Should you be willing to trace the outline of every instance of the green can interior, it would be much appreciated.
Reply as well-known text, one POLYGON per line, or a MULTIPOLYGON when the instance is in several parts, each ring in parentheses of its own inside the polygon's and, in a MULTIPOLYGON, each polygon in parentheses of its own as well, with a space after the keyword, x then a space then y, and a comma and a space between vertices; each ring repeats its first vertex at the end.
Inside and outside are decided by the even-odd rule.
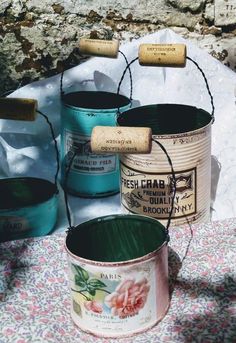
POLYGON ((114 93, 97 91, 80 91, 78 92, 74 92, 63 95, 62 102, 63 100, 64 105, 71 106, 84 109, 93 109, 98 110, 107 109, 111 109, 123 107, 129 105, 130 101, 128 98, 122 95, 114 93))
POLYGON ((204 127, 212 121, 212 117, 209 113, 202 109, 187 105, 173 104, 155 104, 151 105, 143 106, 131 109, 120 114, 117 120, 119 126, 146 127, 151 127, 153 135, 176 134, 183 133, 193 131, 204 127))
POLYGON ((164 226, 161 223, 154 219, 137 215, 114 215, 112 216, 107 216, 94 219, 79 225, 68 233, 66 240, 67 249, 73 254, 82 258, 93 261, 108 262, 122 262, 142 257, 156 250, 164 244, 166 240, 166 234, 164 226))
POLYGON ((23 178, 9 178, 0 180, 0 195, 1 193, 0 202, 0 210, 12 209, 16 209, 25 207, 32 206, 42 203, 50 199, 54 195, 58 192, 56 185, 47 180, 42 179, 38 178, 25 177, 23 178))

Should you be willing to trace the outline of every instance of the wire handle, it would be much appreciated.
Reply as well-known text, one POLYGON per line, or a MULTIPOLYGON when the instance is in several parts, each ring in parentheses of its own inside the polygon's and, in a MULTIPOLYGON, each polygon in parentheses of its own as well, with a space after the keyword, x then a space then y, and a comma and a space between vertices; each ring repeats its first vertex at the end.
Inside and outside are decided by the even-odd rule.
POLYGON ((79 154, 83 148, 83 147, 90 143, 90 140, 89 140, 81 144, 80 148, 75 151, 73 151, 73 154, 70 159, 68 164, 66 166, 64 182, 63 189, 64 193, 64 197, 66 208, 66 212, 69 226, 67 231, 70 232, 74 227, 72 224, 71 215, 69 207, 68 197, 67 188, 67 184, 69 176, 70 171, 72 167, 73 163, 74 160, 78 153, 79 154))
MULTIPOLYGON (((132 73, 130 67, 130 65, 126 56, 121 50, 118 50, 118 51, 123 57, 126 63, 126 66, 129 71, 130 81, 130 98, 129 96, 130 102, 132 102, 133 84, 132 73)), ((63 79, 65 71, 64 69, 61 73, 60 80, 60 96, 61 100, 62 100, 65 93, 63 89, 63 79)), ((118 86, 117 93, 118 95, 120 90, 118 86)), ((82 54, 79 54, 79 56, 84 57, 82 54)))
MULTIPOLYGON (((50 121, 47 115, 45 115, 42 111, 38 110, 37 105, 37 101, 32 99, 28 99, 27 100, 28 103, 30 101, 34 103, 29 105, 31 105, 30 112, 31 112, 27 119, 30 120, 35 120, 36 115, 35 114, 37 113, 41 115, 46 121, 49 126, 52 138, 53 138, 56 154, 56 160, 57 166, 55 175, 54 180, 54 182, 57 188, 57 181, 60 168, 60 164, 59 151, 55 135, 52 123, 50 121)), ((2 94, 1 96, 6 98, 6 94, 2 94)), ((14 98, 14 100, 20 100, 20 98, 14 98)), ((24 116, 22 117, 25 117, 25 113, 24 116)), ((7 94, 8 95, 12 93, 7 94)), ((11 99, 10 97, 9 100, 11 99)))
POLYGON ((71 214, 70 212, 68 198, 67 188, 67 184, 69 173, 71 169, 75 156, 76 158, 77 152, 74 152, 69 162, 69 163, 66 168, 65 175, 64 187, 63 188, 64 193, 64 197, 66 208, 66 212, 69 226, 68 231, 68 232, 72 230, 75 227, 73 226, 72 225, 71 214))
POLYGON ((59 151, 57 142, 54 131, 53 126, 48 117, 48 116, 43 113, 39 110, 36 110, 36 112, 42 116, 46 121, 49 126, 51 133, 52 138, 54 142, 55 149, 56 155, 56 160, 57 166, 55 175, 54 180, 55 185, 57 186, 59 170, 60 170, 60 162, 59 151))
MULTIPOLYGON (((169 164, 171 168, 171 172, 173 181, 172 185, 173 189, 173 192, 171 202, 171 210, 170 210, 165 230, 166 230, 167 242, 170 240, 169 233, 169 228, 174 207, 174 203, 176 192, 176 179, 172 161, 167 151, 163 145, 158 141, 152 137, 152 141, 156 143, 159 146, 166 156, 169 164)), ((65 178, 63 190, 64 190, 64 196, 66 208, 66 212, 69 226, 67 232, 69 232, 75 228, 72 224, 71 215, 69 207, 67 189, 67 183, 69 175, 74 159, 79 151, 74 151, 72 156, 70 159, 65 172, 65 178)), ((83 146, 89 143, 91 141, 88 141, 83 144, 83 146)))
POLYGON ((174 207, 174 203, 176 192, 176 179, 174 170, 172 161, 167 151, 163 145, 158 141, 156 139, 152 138, 152 141, 156 143, 159 146, 166 156, 171 169, 171 171, 173 182, 173 194, 171 200, 171 210, 170 210, 166 226, 166 230, 167 240, 168 242, 170 240, 169 233, 169 228, 174 207))
MULTIPOLYGON (((187 59, 193 63, 198 69, 201 73, 204 79, 207 90, 210 97, 211 104, 212 108, 211 114, 212 120, 212 124, 214 123, 215 119, 214 115, 215 109, 213 97, 209 87, 209 85, 205 74, 201 68, 196 61, 195 61, 191 58, 187 56, 186 55, 186 59, 187 59)), ((128 69, 130 70, 130 66, 136 61, 139 60, 139 57, 137 57, 130 61, 130 62, 126 67, 121 77, 120 81, 118 85, 117 94, 119 94, 122 82, 123 82, 125 75, 128 69)))

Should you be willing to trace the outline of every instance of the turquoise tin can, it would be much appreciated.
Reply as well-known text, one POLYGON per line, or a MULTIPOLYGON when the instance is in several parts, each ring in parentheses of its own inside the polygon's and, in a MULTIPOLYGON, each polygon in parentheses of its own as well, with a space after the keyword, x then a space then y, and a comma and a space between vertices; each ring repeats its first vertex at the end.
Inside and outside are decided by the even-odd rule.
POLYGON ((66 183, 66 189, 68 193, 84 197, 101 197, 111 195, 119 192, 119 160, 117 155, 108 154, 100 155, 92 154, 89 145, 92 129, 96 126, 116 126, 117 114, 129 109, 131 105, 129 98, 115 93, 90 91, 80 91, 62 95, 61 124, 61 181, 64 186, 65 182, 66 169, 69 164, 72 157, 75 154, 66 183))
POLYGON ((0 180, 0 194, 2 195, 0 199, 0 242, 17 239, 21 239, 29 237, 34 237, 43 236, 49 234, 54 227, 57 219, 58 205, 58 190, 56 184, 44 179, 28 177, 21 177, 17 178, 8 178, 0 180))

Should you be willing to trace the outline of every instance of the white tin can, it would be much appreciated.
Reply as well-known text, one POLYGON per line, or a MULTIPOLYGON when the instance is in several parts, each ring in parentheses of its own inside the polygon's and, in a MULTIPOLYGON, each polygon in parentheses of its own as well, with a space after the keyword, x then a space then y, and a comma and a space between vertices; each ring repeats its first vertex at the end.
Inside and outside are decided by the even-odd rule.
MULTIPOLYGON (((172 162, 176 180, 176 194, 171 219, 172 225, 180 225, 188 223, 198 223, 210 221, 210 199, 211 177, 211 134, 212 116, 207 112, 192 106, 172 104, 160 104, 134 108, 121 114, 118 119, 118 126, 128 126, 132 124, 133 127, 146 126, 152 128, 152 138, 162 144, 166 150, 172 162)), ((120 155, 121 183, 121 203, 125 212, 146 215, 157 219, 165 225, 171 211, 174 182, 169 162, 161 148, 153 140, 151 154, 126 154, 120 155)))

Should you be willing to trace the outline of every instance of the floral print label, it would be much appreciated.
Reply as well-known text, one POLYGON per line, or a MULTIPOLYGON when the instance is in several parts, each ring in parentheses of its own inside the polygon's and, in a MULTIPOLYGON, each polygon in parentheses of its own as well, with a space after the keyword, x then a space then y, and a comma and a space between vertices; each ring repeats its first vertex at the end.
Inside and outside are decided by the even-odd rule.
POLYGON ((119 268, 105 267, 90 265, 78 264, 78 261, 70 260, 70 275, 72 298, 72 317, 80 328, 99 334, 119 334, 132 331, 137 331, 144 327, 156 322, 157 315, 156 306, 156 284, 155 261, 153 258, 151 261, 140 263, 136 266, 127 266, 119 268))

